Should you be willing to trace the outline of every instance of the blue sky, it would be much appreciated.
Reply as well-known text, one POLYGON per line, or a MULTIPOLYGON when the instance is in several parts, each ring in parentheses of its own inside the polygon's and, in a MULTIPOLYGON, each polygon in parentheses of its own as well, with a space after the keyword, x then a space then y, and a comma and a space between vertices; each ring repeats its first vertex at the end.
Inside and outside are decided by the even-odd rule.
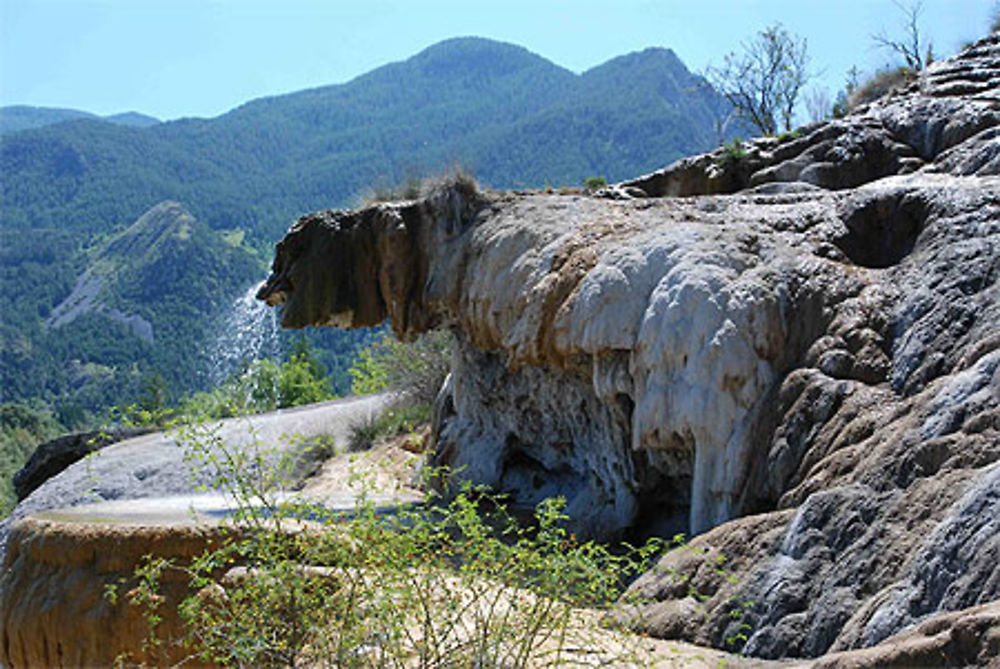
MULTIPOLYGON (((441 0, 270 0, 0 0, 0 105, 17 104, 69 107, 105 114, 134 110, 166 119, 188 116, 215 116, 253 98, 346 81, 377 66, 405 58, 442 39, 463 35, 476 35, 519 44, 573 71, 581 72, 612 57, 651 46, 671 47, 692 70, 700 71, 760 29, 779 20, 792 32, 807 38, 817 85, 835 94, 851 64, 869 71, 892 60, 890 54, 872 47, 871 35, 880 30, 901 35, 903 15, 892 0, 543 0, 492 2, 441 0)), ((998 7, 997 0, 925 0, 921 26, 939 54, 951 55, 965 42, 984 34, 998 7)))

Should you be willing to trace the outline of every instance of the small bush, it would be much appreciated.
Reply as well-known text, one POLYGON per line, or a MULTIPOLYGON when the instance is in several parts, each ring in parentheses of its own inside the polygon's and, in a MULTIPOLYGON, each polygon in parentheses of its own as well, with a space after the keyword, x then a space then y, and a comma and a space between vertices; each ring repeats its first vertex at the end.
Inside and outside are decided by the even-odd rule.
POLYGON ((208 392, 197 392, 182 400, 175 416, 193 419, 217 419, 264 412, 323 401, 333 398, 329 379, 323 367, 307 353, 293 353, 290 360, 280 364, 270 359, 255 360, 220 386, 208 392))
POLYGON ((409 177, 405 182, 393 185, 379 184, 364 193, 361 197, 361 206, 369 206, 383 202, 392 202, 417 199, 421 196, 421 179, 414 177, 409 177))
POLYGON ((420 177, 410 176, 403 183, 395 185, 378 185, 363 193, 360 198, 360 206, 365 207, 380 203, 419 199, 427 196, 437 189, 444 187, 456 187, 472 194, 479 192, 479 185, 471 173, 457 165, 450 170, 435 176, 420 177))
POLYGON ((430 197, 434 192, 444 189, 456 189, 472 200, 480 191, 480 185, 471 173, 459 165, 454 165, 452 169, 439 175, 427 177, 421 180, 420 197, 430 197))
POLYGON ((721 167, 731 167, 747 157, 747 151, 742 141, 739 137, 735 137, 731 141, 723 143, 721 155, 716 162, 721 167))
POLYGON ((422 425, 426 424, 430 420, 431 407, 429 403, 422 403, 396 405, 391 407, 379 415, 370 417, 356 424, 351 426, 348 450, 352 452, 356 452, 370 449, 380 441, 416 431, 422 425))
POLYGON ((287 485, 294 489, 300 489, 306 480, 319 472, 324 463, 336 455, 337 451, 334 439, 329 436, 321 436, 298 444, 290 460, 291 464, 288 468, 290 480, 287 485))
POLYGON ((414 403, 429 403, 435 398, 449 371, 454 341, 451 332, 440 330, 427 333, 414 342, 408 343, 401 342, 388 334, 360 352, 358 359, 349 371, 352 378, 352 393, 362 395, 388 391, 404 392, 414 403))
POLYGON ((374 445, 376 441, 384 435, 378 423, 378 419, 374 416, 369 416, 364 419, 350 426, 350 433, 348 447, 348 452, 357 452, 371 449, 374 445))
POLYGON ((602 176, 592 176, 584 179, 583 183, 588 191, 595 191, 607 186, 607 180, 602 176))

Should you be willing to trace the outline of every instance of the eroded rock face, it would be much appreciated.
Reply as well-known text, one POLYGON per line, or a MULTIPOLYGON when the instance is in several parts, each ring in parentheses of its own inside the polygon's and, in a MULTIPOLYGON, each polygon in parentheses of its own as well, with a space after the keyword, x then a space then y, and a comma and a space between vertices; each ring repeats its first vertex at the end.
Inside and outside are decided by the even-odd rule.
POLYGON ((731 162, 718 153, 689 159, 609 191, 606 199, 577 196, 478 194, 462 188, 442 189, 424 200, 382 205, 357 212, 323 212, 301 218, 278 248, 274 272, 259 297, 284 305, 284 325, 369 325, 388 317, 396 334, 406 339, 437 325, 453 328, 459 342, 450 379, 438 399, 433 460, 460 468, 458 475, 501 488, 525 506, 552 494, 564 494, 577 531, 601 536, 682 530, 701 534, 694 543, 728 559, 730 580, 702 558, 670 556, 632 588, 648 599, 635 624, 652 633, 722 646, 745 634, 744 652, 767 657, 809 657, 876 644, 937 612, 959 610, 1000 599, 1000 145, 1000 36, 993 35, 954 59, 936 64, 907 91, 790 139, 754 141, 745 158, 731 162), (669 573, 689 573, 703 605, 669 573))
POLYGON ((1000 601, 990 603, 954 612, 938 614, 914 627, 875 646, 851 651, 832 653, 819 659, 814 666, 818 669, 826 669, 931 666, 990 666, 1000 654, 1000 601))
POLYGON ((102 523, 99 517, 83 523, 76 519, 30 519, 19 522, 12 531, 0 578, 0 660, 6 667, 75 667, 144 664, 164 666, 193 661, 188 650, 175 643, 182 637, 183 627, 176 611, 177 605, 189 592, 184 572, 166 570, 160 591, 164 604, 158 611, 163 619, 152 636, 143 607, 131 604, 130 593, 139 583, 135 573, 150 554, 180 563, 199 555, 220 539, 218 529, 209 525, 176 522, 169 525, 102 523), (162 640, 159 647, 142 643, 150 637, 162 640), (110 597, 108 588, 117 588, 117 597, 110 597))

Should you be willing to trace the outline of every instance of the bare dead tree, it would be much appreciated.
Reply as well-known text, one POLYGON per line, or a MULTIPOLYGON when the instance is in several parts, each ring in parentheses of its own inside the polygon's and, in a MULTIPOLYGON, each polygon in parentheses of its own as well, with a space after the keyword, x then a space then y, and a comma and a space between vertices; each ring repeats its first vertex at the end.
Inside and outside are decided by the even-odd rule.
POLYGON ((905 66, 916 73, 922 70, 934 59, 931 44, 927 41, 921 38, 919 27, 919 19, 923 9, 923 0, 904 4, 899 0, 892 0, 894 4, 904 16, 904 35, 899 39, 894 39, 888 36, 884 29, 877 34, 873 35, 872 39, 878 47, 887 49, 903 59, 905 66))
POLYGON ((778 23, 758 32, 754 39, 744 43, 741 53, 732 52, 726 55, 722 67, 708 67, 707 76, 712 84, 730 103, 739 115, 757 127, 765 135, 775 135, 781 122, 785 130, 791 129, 796 105, 803 87, 810 77, 807 71, 808 57, 806 40, 793 37, 778 23))
POLYGON ((833 113, 833 104, 831 100, 829 92, 826 88, 818 87, 813 87, 803 95, 803 99, 808 115, 810 122, 817 122, 831 117, 833 113))
MULTIPOLYGON (((739 115, 731 106, 717 106, 707 102, 706 108, 710 114, 717 144, 721 145, 724 141, 731 125, 739 115)), ((683 89, 686 94, 695 95, 702 95, 707 94, 714 95, 716 91, 712 84, 704 77, 697 77, 693 84, 683 89)))

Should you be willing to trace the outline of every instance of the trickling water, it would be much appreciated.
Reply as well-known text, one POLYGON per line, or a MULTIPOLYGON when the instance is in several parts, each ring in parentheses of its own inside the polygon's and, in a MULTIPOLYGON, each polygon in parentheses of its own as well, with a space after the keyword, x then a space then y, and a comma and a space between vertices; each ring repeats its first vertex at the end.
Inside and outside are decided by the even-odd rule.
POLYGON ((209 375, 213 384, 220 384, 254 360, 265 358, 279 359, 281 354, 277 310, 256 299, 256 294, 262 284, 252 286, 242 295, 236 299, 222 320, 218 334, 210 347, 209 366, 209 375))

